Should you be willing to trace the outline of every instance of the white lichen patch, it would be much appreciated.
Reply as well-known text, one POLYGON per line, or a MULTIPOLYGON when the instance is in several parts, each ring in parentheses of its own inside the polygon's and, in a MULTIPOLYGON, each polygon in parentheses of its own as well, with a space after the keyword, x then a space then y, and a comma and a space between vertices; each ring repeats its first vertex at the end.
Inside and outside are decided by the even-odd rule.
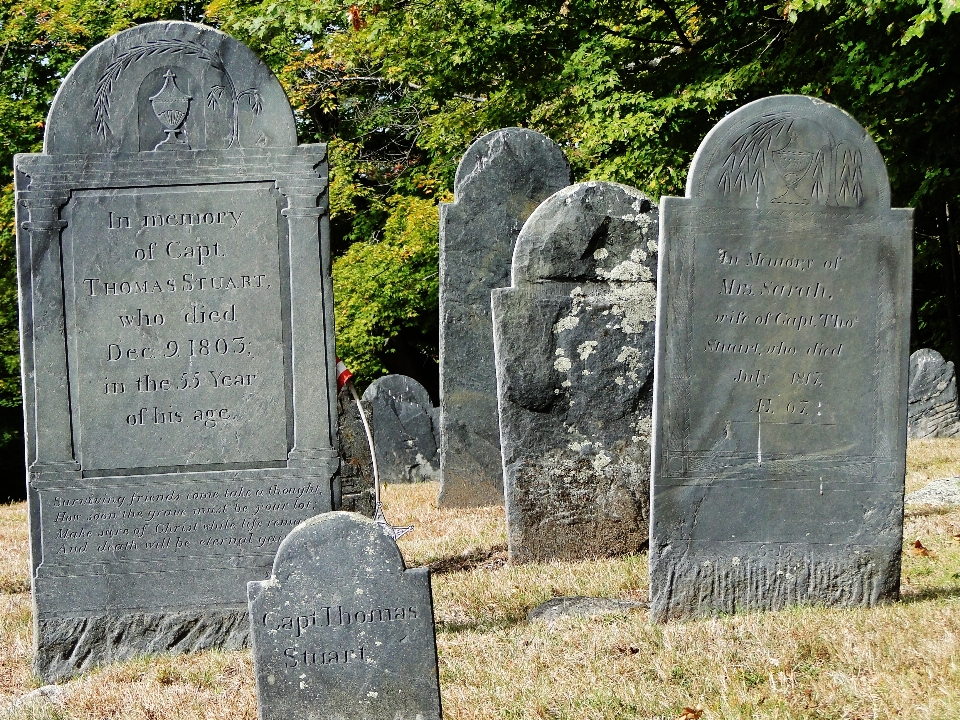
POLYGON ((592 466, 597 473, 601 471, 612 462, 612 457, 602 450, 600 450, 594 457, 592 461, 592 466))
POLYGON ((625 384, 626 380, 624 377, 620 376, 614 378, 614 381, 617 385, 622 386, 625 384))
POLYGON ((598 341, 585 341, 578 346, 577 353, 582 361, 586 361, 589 356, 594 352, 598 344, 598 341))
POLYGON ((553 333, 558 334, 564 331, 572 329, 578 325, 580 318, 574 315, 570 315, 560 319, 554 324, 553 333))
POLYGON ((565 356, 562 348, 557 348, 556 351, 557 358, 555 359, 554 366, 555 369, 560 372, 569 372, 572 366, 571 360, 565 356))
POLYGON ((561 386, 565 388, 571 387, 572 383, 569 379, 568 379, 561 382, 561 386))
POLYGON ((656 289, 653 283, 640 282, 623 285, 612 285, 607 296, 615 313, 623 317, 623 330, 627 333, 638 332, 642 331, 644 324, 655 320, 656 294, 656 289))
POLYGON ((593 255, 594 259, 599 260, 603 260, 609 255, 609 251, 605 248, 599 248, 594 251, 593 255))

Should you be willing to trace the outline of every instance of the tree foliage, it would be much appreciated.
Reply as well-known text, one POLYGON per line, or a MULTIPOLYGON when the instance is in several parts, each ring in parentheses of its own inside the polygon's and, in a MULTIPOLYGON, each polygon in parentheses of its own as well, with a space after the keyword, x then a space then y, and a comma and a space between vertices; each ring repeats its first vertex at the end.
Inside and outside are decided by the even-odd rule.
MULTIPOLYGON (((564 147, 578 179, 606 179, 631 184, 654 196, 683 193, 689 162, 706 132, 727 113, 756 98, 781 93, 802 93, 825 98, 851 113, 875 137, 889 166, 896 204, 917 207, 913 346, 932 345, 954 360, 960 359, 958 220, 960 213, 960 110, 955 98, 960 78, 958 0, 698 0, 360 0, 216 0, 204 5, 152 1, 5 0, 0 19, 0 76, 3 86, 0 128, 6 169, 14 152, 38 150, 46 107, 67 69, 92 43, 131 24, 157 18, 183 16, 217 26, 250 45, 276 71, 296 108, 302 142, 329 142, 338 351, 366 382, 385 371, 404 371, 435 387, 437 294, 436 202, 451 195, 457 162, 474 138, 499 127, 518 125, 542 131, 564 147)), ((9 169, 4 171, 4 199, 0 206, 0 355, 0 402, 17 403, 9 169)))

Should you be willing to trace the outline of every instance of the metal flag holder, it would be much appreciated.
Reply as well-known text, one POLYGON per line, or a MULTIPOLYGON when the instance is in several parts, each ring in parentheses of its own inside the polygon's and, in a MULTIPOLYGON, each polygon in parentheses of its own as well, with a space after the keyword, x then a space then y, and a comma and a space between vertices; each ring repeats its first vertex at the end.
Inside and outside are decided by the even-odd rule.
POLYGON ((367 439, 371 456, 374 478, 375 500, 375 509, 374 520, 386 536, 396 540, 407 533, 414 530, 414 526, 392 526, 385 517, 383 511, 380 492, 381 488, 379 472, 372 431, 369 425, 359 396, 351 379, 347 377, 346 383, 357 406, 367 439))

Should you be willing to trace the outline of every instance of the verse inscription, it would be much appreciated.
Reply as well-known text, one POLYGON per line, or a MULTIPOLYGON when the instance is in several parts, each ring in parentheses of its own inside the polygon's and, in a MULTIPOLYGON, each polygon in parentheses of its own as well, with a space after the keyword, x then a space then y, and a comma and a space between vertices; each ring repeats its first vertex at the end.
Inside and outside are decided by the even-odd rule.
POLYGON ((821 223, 819 237, 805 240, 803 254, 784 254, 780 219, 768 211, 766 215, 745 218, 739 232, 732 217, 724 217, 730 232, 712 242, 699 242, 694 252, 699 284, 713 298, 694 299, 692 323, 694 362, 716 368, 716 375, 691 377, 692 396, 725 398, 722 413, 707 413, 693 421, 691 436, 697 449, 755 455, 757 463, 776 458, 825 453, 842 448, 845 454, 868 454, 870 436, 854 432, 856 416, 869 410, 862 397, 847 396, 847 387, 869 388, 874 385, 869 364, 851 362, 870 350, 870 340, 875 334, 876 318, 853 291, 878 286, 877 263, 865 261, 878 245, 872 236, 876 231, 869 222, 853 223, 841 218, 821 223))
POLYGON ((80 453, 87 469, 114 469, 172 465, 199 465, 285 459, 287 444, 281 318, 281 257, 275 194, 268 183, 188 189, 83 191, 75 193, 67 207, 68 230, 65 234, 65 280, 73 342, 71 359, 80 453))
POLYGON ((188 487, 166 490, 151 486, 104 487, 96 492, 84 489, 41 492, 42 513, 49 519, 51 531, 43 536, 44 554, 53 563, 66 555, 83 562, 96 562, 102 558, 140 560, 163 557, 173 549, 180 556, 239 555, 259 552, 273 554, 277 545, 289 531, 305 518, 325 509, 321 503, 326 493, 317 483, 286 479, 279 479, 256 486, 241 482, 194 482, 188 487))

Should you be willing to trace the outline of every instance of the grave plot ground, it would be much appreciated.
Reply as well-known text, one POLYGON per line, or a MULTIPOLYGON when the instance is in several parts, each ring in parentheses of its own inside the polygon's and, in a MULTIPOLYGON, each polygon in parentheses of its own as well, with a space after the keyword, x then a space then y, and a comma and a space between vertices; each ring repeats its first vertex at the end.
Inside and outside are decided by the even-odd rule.
MULTIPOLYGON (((647 556, 570 563, 507 565, 503 514, 495 508, 437 510, 437 483, 389 486, 383 499, 391 522, 418 526, 399 542, 409 566, 432 564, 443 713, 450 720, 486 720, 495 718, 590 719, 828 719, 946 718, 960 716, 960 540, 960 508, 949 511, 907 507, 901 603, 870 610, 798 609, 780 613, 746 615, 653 626, 642 609, 623 614, 527 623, 526 611, 553 597, 575 595, 647 600, 647 556)), ((69 681, 48 699, 21 705, 7 717, 25 720, 255 719, 252 663, 247 652, 209 652, 190 656, 148 658, 110 666, 69 681)), ((26 512, 23 504, 0 506, 0 713, 39 684, 30 673, 31 616, 28 583, 26 512)), ((917 490, 934 478, 960 474, 960 439, 912 441, 909 449, 907 491, 917 490)))

